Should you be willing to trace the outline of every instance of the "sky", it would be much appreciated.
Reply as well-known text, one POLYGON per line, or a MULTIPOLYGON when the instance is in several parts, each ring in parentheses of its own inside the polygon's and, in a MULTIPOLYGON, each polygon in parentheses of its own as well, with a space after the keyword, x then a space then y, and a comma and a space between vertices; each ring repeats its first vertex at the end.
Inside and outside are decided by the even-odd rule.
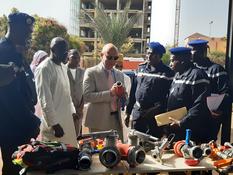
MULTIPOLYGON (((179 45, 184 45, 184 39, 189 36, 196 32, 209 36, 214 37, 223 37, 227 35, 227 28, 228 8, 229 0, 181 0, 179 34, 179 45), (214 23, 210 24, 211 20, 214 23)), ((151 41, 159 41, 165 45, 169 45, 173 44, 174 37, 175 19, 175 10, 176 0, 152 0, 152 18, 151 37, 151 41)))
MULTIPOLYGON (((192 34, 196 32, 209 36, 214 37, 222 37, 226 36, 227 32, 227 28, 228 6, 229 0, 181 0, 180 20, 179 43, 181 47, 184 43, 184 39, 192 34), (212 20, 214 22, 210 24, 212 20)), ((4 14, 8 15, 13 7, 15 7, 19 10, 27 13, 31 15, 36 14, 43 17, 48 17, 56 19, 60 23, 64 25, 69 29, 69 16, 70 0, 0 0, 0 17, 4 14)), ((151 41, 158 41, 165 45, 172 45, 174 36, 175 12, 175 4, 176 0, 152 0, 152 13, 151 36, 151 41)))

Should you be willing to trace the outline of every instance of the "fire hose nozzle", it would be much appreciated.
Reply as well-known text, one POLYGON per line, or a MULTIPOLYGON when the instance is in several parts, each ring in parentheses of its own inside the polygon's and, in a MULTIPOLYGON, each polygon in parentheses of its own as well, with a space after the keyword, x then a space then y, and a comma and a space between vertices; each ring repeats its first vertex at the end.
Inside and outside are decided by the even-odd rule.
POLYGON ((100 161, 104 166, 108 168, 112 168, 117 165, 120 161, 121 160, 121 156, 119 151, 116 147, 108 146, 106 147, 105 147, 100 151, 99 155, 99 159, 100 161))
POLYGON ((138 165, 139 164, 143 163, 145 159, 146 155, 145 151, 144 150, 141 146, 132 146, 129 150, 128 152, 127 161, 130 166, 130 167, 134 167, 138 165))

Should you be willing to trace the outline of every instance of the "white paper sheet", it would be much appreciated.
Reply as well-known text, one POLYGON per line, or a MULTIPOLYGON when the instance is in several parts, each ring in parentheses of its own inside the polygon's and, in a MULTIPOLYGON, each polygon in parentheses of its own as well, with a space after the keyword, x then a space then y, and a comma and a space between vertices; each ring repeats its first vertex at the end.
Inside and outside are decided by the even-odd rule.
POLYGON ((211 96, 207 97, 207 105, 210 111, 214 111, 218 110, 218 109, 222 102, 224 98, 225 94, 211 94, 211 96))

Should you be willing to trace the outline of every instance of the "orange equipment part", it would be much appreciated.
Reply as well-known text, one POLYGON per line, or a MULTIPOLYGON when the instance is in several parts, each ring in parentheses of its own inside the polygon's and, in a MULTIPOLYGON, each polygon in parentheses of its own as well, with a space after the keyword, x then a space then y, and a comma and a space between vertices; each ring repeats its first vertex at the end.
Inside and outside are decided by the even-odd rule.
POLYGON ((174 152, 177 156, 182 157, 183 157, 183 155, 181 151, 181 147, 185 144, 185 141, 183 140, 179 140, 181 141, 178 141, 175 143, 173 149, 174 147, 174 152))
POLYGON ((220 152, 224 151, 225 150, 229 148, 225 146, 218 147, 216 143, 212 143, 210 144, 211 150, 211 154, 208 156, 213 160, 219 160, 220 158, 217 153, 220 152))
POLYGON ((199 164, 200 162, 200 160, 196 159, 185 159, 185 163, 190 166, 195 166, 199 164))
POLYGON ((120 142, 118 142, 117 145, 116 145, 121 154, 122 157, 127 157, 130 149, 131 145, 127 144, 124 144, 120 142))
POLYGON ((233 158, 229 158, 227 159, 223 159, 215 161, 215 162, 212 164, 218 168, 220 168, 226 166, 231 165, 233 161, 233 158))

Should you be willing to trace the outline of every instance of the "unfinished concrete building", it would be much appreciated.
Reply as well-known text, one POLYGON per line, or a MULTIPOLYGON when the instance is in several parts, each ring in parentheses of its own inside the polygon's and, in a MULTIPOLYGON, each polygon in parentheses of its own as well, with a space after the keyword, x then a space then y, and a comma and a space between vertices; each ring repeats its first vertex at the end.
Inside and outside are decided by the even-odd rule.
MULTIPOLYGON (((70 28, 70 33, 76 35, 80 36, 86 44, 87 48, 86 49, 85 55, 92 55, 94 52, 96 47, 99 40, 97 36, 97 32, 92 29, 89 24, 78 18, 78 13, 84 8, 87 12, 93 16, 95 16, 95 5, 97 4, 102 6, 108 14, 120 12, 124 8, 126 1, 124 0, 71 0, 71 7, 70 28)), ((151 22, 151 18, 152 0, 131 0, 131 5, 129 13, 129 16, 133 15, 137 13, 141 14, 139 19, 137 23, 132 30, 129 35, 133 40, 134 44, 134 48, 128 56, 137 57, 142 57, 145 53, 146 47, 148 43, 150 38, 151 22)))

